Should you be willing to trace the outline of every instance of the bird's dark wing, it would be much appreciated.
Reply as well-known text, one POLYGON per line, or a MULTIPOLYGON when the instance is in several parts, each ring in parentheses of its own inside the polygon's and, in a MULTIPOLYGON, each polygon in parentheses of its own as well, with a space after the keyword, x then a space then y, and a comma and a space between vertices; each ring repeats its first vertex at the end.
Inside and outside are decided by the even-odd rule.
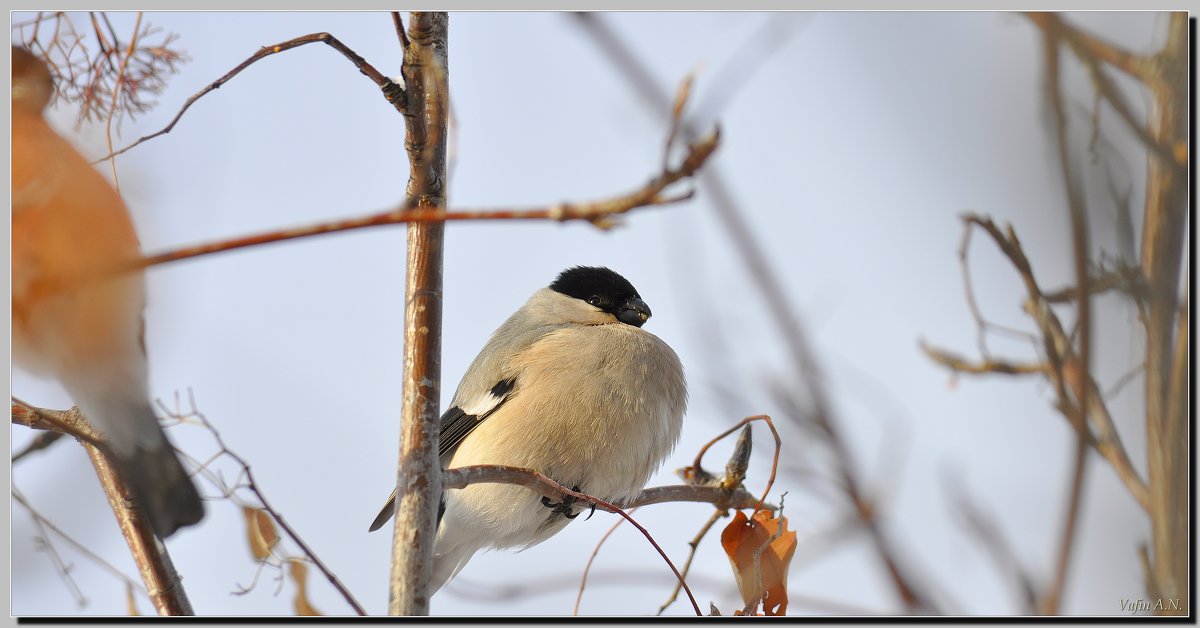
MULTIPOLYGON (((450 408, 442 415, 439 442, 439 458, 444 457, 453 452, 469 433, 481 424, 514 395, 515 378, 508 378, 498 382, 480 398, 468 401, 450 408)), ((394 502, 397 496, 395 488, 392 494, 371 525, 369 530, 374 531, 381 527, 394 515, 394 502)), ((439 504, 438 519, 439 524, 445 509, 444 500, 439 504)))
POLYGON ((513 391, 516 381, 514 377, 498 381, 481 399, 470 400, 451 408, 442 416, 439 443, 439 456, 444 456, 454 451, 466 436, 497 410, 513 396, 513 391))

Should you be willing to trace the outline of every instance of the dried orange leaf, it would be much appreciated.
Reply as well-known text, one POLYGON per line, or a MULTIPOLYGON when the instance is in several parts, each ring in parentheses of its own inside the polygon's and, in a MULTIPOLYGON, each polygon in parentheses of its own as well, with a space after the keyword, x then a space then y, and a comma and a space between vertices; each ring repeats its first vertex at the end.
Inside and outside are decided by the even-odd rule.
POLYGON ((289 562, 289 571, 296 587, 296 594, 294 600, 294 610, 297 615, 302 616, 319 616, 323 615, 311 605, 307 598, 307 588, 306 584, 307 568, 304 563, 297 560, 293 560, 289 562))
POLYGON ((774 517, 766 510, 756 512, 754 517, 749 519, 740 511, 736 513, 732 521, 722 532, 721 543, 730 559, 739 590, 747 607, 755 607, 762 601, 765 615, 785 615, 788 603, 787 590, 787 571, 797 545, 796 534, 787 530, 787 521, 785 517, 774 517))
POLYGON ((256 560, 264 560, 270 556, 271 549, 278 541, 278 536, 273 522, 268 514, 264 510, 247 507, 242 507, 247 529, 247 536, 252 554, 256 560))

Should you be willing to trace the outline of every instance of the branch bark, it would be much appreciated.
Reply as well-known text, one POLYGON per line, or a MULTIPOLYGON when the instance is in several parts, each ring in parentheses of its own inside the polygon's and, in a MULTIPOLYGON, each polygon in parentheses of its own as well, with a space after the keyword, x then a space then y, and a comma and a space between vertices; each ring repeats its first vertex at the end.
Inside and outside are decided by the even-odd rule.
POLYGON ((53 411, 12 404, 12 422, 39 429, 62 430, 65 425, 67 433, 86 435, 87 439, 77 437, 91 460, 122 534, 125 538, 151 601, 159 614, 166 616, 190 615, 194 613, 164 544, 156 538, 143 511, 135 506, 131 495, 100 446, 93 443, 102 443, 102 439, 76 408, 66 411, 53 411))
MULTIPOLYGON (((440 386, 440 354, 444 222, 412 223, 408 225, 403 399, 396 522, 394 530, 389 602, 390 615, 428 615, 433 546, 436 533, 436 511, 441 496, 440 467, 437 454, 440 386)), ((445 205, 446 152, 445 147, 448 98, 447 13, 414 12, 411 17, 402 71, 408 96, 404 112, 410 168, 406 205, 413 210, 443 209, 445 205)))
MULTIPOLYGON (((1184 227, 1187 220, 1187 174, 1162 156, 1152 154, 1149 159, 1141 263, 1149 290, 1149 311, 1144 321, 1147 333, 1146 368, 1146 410, 1154 576, 1162 597, 1181 600, 1180 610, 1165 610, 1167 614, 1190 613, 1188 566, 1188 508, 1189 499, 1187 446, 1190 441, 1185 410, 1188 400, 1185 389, 1172 389, 1170 383, 1175 351, 1175 335, 1181 263, 1188 238, 1184 227)), ((1165 47, 1151 59, 1155 78, 1148 83, 1156 105, 1150 121, 1150 134, 1160 146, 1187 146, 1188 117, 1187 113, 1188 21, 1185 13, 1173 13, 1170 19, 1165 47)))

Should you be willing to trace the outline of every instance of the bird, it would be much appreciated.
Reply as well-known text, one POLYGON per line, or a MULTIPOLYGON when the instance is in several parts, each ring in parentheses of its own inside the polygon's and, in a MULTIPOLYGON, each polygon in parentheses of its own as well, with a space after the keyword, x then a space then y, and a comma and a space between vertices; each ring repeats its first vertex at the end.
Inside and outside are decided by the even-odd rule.
MULTIPOLYGON (((531 468, 574 490, 618 504, 635 497, 677 444, 687 403, 687 388, 682 364, 670 345, 642 328, 652 311, 627 279, 606 267, 573 266, 561 272, 549 286, 538 290, 495 331, 465 373, 439 426, 439 456, 443 469, 489 464, 531 468)), ((480 483, 444 492, 439 507, 430 592, 438 592, 480 549, 528 549, 555 535, 586 508, 568 495, 557 503, 526 487, 495 483, 480 483)), ((378 530, 394 515, 395 490, 369 528, 378 530)))
POLYGON ((142 271, 103 275, 106 271, 141 260, 141 247, 128 210, 118 193, 72 146, 49 126, 43 114, 54 93, 54 80, 46 63, 25 48, 12 47, 12 335, 14 364, 33 375, 58 379, 88 421, 100 431, 118 473, 160 539, 168 537, 181 527, 198 523, 205 513, 201 497, 156 418, 148 396, 148 368, 144 342, 145 283, 142 271))

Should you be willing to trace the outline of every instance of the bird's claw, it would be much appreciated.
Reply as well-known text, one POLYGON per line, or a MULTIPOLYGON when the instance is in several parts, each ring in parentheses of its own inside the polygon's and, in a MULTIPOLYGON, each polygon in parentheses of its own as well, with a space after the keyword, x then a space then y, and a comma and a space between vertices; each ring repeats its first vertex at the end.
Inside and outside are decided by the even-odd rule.
MULTIPOLYGON (((543 506, 553 509, 551 514, 561 514, 565 517, 572 520, 578 517, 583 511, 577 513, 572 510, 575 503, 581 499, 571 495, 564 495, 562 501, 556 502, 552 501, 549 497, 543 496, 541 502, 543 506)), ((590 509, 589 515, 585 520, 590 519, 594 513, 596 508, 595 503, 589 503, 590 509)), ((572 491, 577 492, 581 492, 580 486, 573 486, 572 491)))

